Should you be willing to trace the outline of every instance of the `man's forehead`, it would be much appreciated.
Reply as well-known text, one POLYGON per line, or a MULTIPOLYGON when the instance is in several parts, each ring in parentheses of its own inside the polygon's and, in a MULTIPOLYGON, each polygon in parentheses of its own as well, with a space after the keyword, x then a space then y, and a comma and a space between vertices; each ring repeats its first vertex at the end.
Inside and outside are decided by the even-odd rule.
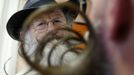
POLYGON ((64 15, 62 11, 63 10, 57 9, 53 10, 50 10, 46 12, 46 11, 42 13, 36 17, 35 18, 34 20, 42 18, 48 18, 49 15, 49 17, 53 17, 53 18, 57 16, 62 17, 64 17, 64 15))
POLYGON ((63 14, 62 10, 60 9, 53 9, 55 10, 51 10, 44 13, 45 14, 55 14, 60 13, 58 14, 63 14))
POLYGON ((53 10, 46 11, 40 15, 47 15, 52 14, 50 15, 61 14, 59 15, 63 14, 62 10, 58 9, 55 9, 53 10))

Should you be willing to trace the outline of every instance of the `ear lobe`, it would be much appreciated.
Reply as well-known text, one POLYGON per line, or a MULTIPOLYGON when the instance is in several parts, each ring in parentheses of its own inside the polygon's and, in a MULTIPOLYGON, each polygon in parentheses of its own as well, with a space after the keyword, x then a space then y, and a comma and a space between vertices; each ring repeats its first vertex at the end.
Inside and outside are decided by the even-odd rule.
POLYGON ((20 31, 19 38, 21 40, 23 40, 24 36, 25 36, 23 31, 20 31))

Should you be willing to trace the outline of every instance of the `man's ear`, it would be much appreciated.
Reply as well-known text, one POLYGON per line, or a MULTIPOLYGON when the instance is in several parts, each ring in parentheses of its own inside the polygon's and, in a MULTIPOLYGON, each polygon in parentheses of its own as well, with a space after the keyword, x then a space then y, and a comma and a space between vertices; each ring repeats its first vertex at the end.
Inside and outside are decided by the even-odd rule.
POLYGON ((20 31, 19 35, 19 39, 22 40, 23 39, 25 35, 23 31, 20 31))

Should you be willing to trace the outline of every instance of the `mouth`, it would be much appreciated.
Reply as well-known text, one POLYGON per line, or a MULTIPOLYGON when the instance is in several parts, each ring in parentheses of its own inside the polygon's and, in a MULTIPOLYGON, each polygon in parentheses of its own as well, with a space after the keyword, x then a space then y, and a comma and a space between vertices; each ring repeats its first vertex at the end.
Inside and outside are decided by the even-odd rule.
POLYGON ((115 16, 114 19, 114 25, 113 25, 111 37, 112 39, 113 40, 117 42, 122 42, 126 40, 130 32, 132 26, 131 22, 132 12, 131 0, 118 0, 116 5, 117 5, 115 9, 116 11, 117 12, 113 15, 115 16))

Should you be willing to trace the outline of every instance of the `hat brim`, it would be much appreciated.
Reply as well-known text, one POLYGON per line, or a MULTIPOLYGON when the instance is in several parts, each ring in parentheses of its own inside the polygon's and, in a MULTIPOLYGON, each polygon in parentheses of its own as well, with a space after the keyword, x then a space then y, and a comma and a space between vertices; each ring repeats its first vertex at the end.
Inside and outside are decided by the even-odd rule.
POLYGON ((35 10, 38 8, 34 8, 30 9, 27 9, 19 11, 12 15, 11 17, 7 23, 7 28, 6 26, 8 34, 14 39, 17 40, 19 40, 20 31, 22 27, 23 23, 28 16, 35 10))

